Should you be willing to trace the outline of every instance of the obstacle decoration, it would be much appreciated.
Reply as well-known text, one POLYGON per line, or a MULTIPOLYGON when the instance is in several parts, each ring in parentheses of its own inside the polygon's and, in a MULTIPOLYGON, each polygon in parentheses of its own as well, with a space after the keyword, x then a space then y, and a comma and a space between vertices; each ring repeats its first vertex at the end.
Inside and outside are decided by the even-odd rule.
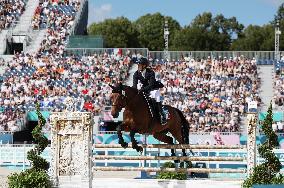
MULTIPOLYGON (((162 172, 158 174, 157 179, 171 179, 186 180, 187 178, 187 173, 183 172, 170 172, 166 171, 168 172, 162 172)), ((166 162, 163 164, 163 168, 174 168, 176 167, 174 163, 170 162, 166 162)), ((184 166, 187 168, 191 168, 191 166, 184 166)), ((183 168, 182 166, 181 168, 183 168)))
POLYGON ((250 175, 253 171, 254 166, 255 168, 256 162, 256 128, 257 118, 256 113, 248 113, 247 116, 247 123, 248 121, 247 128, 247 151, 248 149, 247 156, 247 174, 250 175))
POLYGON ((41 188, 49 188, 51 187, 51 183, 48 176, 47 171, 49 167, 49 163, 44 159, 40 156, 40 155, 47 146, 48 144, 48 140, 43 134, 41 131, 46 122, 45 118, 41 114, 39 105, 37 102, 36 107, 36 112, 39 118, 37 126, 33 129, 32 134, 33 137, 36 143, 35 148, 29 151, 27 155, 28 160, 32 161, 31 162, 31 168, 24 171, 20 173, 15 173, 8 177, 8 183, 10 188, 26 187, 41 188))
POLYGON ((71 104, 67 107, 65 112, 60 112, 50 114, 51 129, 51 157, 52 155, 51 163, 51 167, 50 172, 52 181, 55 187, 63 183, 71 183, 76 180, 76 183, 81 182, 81 187, 92 187, 91 159, 92 153, 92 132, 93 134, 92 125, 92 117, 91 113, 85 112, 74 112, 71 104))
POLYGON ((281 168, 281 164, 277 156, 273 153, 272 149, 279 145, 278 141, 278 137, 275 133, 272 128, 273 118, 272 108, 272 104, 270 102, 270 106, 269 106, 267 115, 262 125, 262 129, 267 137, 267 140, 260 146, 258 150, 261 157, 265 159, 265 162, 259 165, 252 169, 252 172, 248 178, 244 182, 242 186, 245 188, 249 188, 253 186, 255 184, 284 184, 284 179, 282 175, 277 173, 279 173, 281 168))

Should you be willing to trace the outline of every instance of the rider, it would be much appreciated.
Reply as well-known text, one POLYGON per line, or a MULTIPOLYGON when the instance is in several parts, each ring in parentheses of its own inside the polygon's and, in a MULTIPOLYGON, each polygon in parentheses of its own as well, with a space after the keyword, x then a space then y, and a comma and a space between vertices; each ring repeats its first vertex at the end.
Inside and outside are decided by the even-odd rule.
POLYGON ((149 95, 152 100, 155 101, 154 104, 158 109, 160 117, 157 119, 160 119, 162 125, 166 124, 166 114, 165 114, 163 109, 162 108, 162 104, 160 98, 160 94, 161 96, 159 89, 163 87, 163 83, 156 81, 155 77, 155 73, 152 69, 147 66, 149 66, 149 62, 146 58, 142 57, 136 61, 138 65, 138 70, 134 73, 133 78, 133 87, 137 89, 137 86, 139 82, 139 80, 142 85, 142 86, 139 92, 143 92, 149 95))

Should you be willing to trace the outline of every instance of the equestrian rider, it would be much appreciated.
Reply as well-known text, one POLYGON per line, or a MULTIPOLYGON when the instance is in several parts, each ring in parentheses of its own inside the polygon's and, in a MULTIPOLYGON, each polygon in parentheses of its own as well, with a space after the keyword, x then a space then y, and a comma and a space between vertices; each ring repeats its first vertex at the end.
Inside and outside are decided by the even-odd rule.
POLYGON ((152 100, 154 104, 157 108, 160 116, 158 119, 160 120, 162 125, 166 124, 166 115, 163 110, 162 105, 159 88, 163 88, 163 84, 155 79, 155 73, 152 69, 147 66, 149 66, 149 62, 146 58, 142 57, 136 61, 138 65, 138 70, 134 73, 133 78, 133 87, 137 89, 140 80, 140 84, 142 84, 141 88, 138 92, 143 92, 149 96, 152 100))

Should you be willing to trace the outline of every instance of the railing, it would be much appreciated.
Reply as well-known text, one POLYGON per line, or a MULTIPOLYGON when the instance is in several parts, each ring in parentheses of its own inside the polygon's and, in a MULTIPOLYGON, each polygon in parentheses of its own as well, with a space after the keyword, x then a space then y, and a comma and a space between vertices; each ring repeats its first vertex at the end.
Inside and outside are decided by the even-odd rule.
POLYGON ((66 50, 65 55, 68 56, 73 54, 82 55, 86 55, 101 54, 106 53, 111 54, 113 53, 115 49, 122 49, 122 54, 124 55, 128 52, 126 51, 130 51, 130 55, 134 54, 132 53, 136 54, 140 53, 141 55, 146 57, 148 54, 148 49, 146 48, 66 48, 66 50))
MULTIPOLYGON (((209 57, 212 59, 212 58, 216 58, 220 57, 224 58, 225 57, 229 58, 232 57, 232 58, 241 56, 242 55, 246 58, 253 59, 251 58, 262 59, 270 59, 274 60, 275 58, 275 52, 273 51, 169 51, 170 59, 171 61, 180 59, 183 57, 201 58, 205 59, 209 57)), ((164 51, 149 51, 149 56, 154 59, 164 59, 164 51)), ((283 51, 279 53, 283 54, 283 51)))
MULTIPOLYGON (((198 58, 207 59, 209 56, 211 59, 220 57, 225 58, 233 58, 243 56, 246 58, 250 59, 254 58, 259 59, 275 60, 275 52, 273 51, 169 51, 171 61, 178 60, 185 57, 189 57, 197 59, 198 58)), ((66 55, 76 54, 81 55, 90 55, 95 53, 100 54, 107 52, 108 52, 114 49, 119 49, 117 48, 66 48, 65 56, 66 55)), ((152 58, 153 60, 157 59, 159 60, 164 59, 164 51, 150 51, 149 52, 147 48, 119 48, 122 49, 124 53, 126 49, 132 51, 130 52, 139 53, 143 56, 152 58)), ((284 54, 284 50, 279 53, 284 54)))
MULTIPOLYGON (((218 134, 223 135, 240 135, 240 136, 244 134, 241 132, 218 132, 218 134)), ((217 133, 215 132, 190 132, 191 135, 212 135, 213 133, 217 133)), ((117 134, 117 131, 98 131, 97 135, 98 134, 117 134)), ((123 131, 121 131, 124 133, 127 133, 123 131)))

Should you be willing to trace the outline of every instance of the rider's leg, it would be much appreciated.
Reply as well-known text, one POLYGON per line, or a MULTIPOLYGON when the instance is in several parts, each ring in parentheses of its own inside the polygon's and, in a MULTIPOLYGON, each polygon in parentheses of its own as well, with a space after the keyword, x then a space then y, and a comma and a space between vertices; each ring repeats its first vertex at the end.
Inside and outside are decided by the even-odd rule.
POLYGON ((155 97, 156 102, 160 117, 161 124, 163 125, 167 123, 166 118, 166 114, 164 112, 163 107, 162 109, 161 95, 159 90, 156 90, 155 97))
POLYGON ((155 117, 157 114, 158 108, 157 110, 156 104, 155 93, 155 89, 154 91, 150 91, 150 95, 149 96, 151 100, 150 102, 149 100, 150 104, 149 104, 151 109, 152 109, 153 116, 155 117))

